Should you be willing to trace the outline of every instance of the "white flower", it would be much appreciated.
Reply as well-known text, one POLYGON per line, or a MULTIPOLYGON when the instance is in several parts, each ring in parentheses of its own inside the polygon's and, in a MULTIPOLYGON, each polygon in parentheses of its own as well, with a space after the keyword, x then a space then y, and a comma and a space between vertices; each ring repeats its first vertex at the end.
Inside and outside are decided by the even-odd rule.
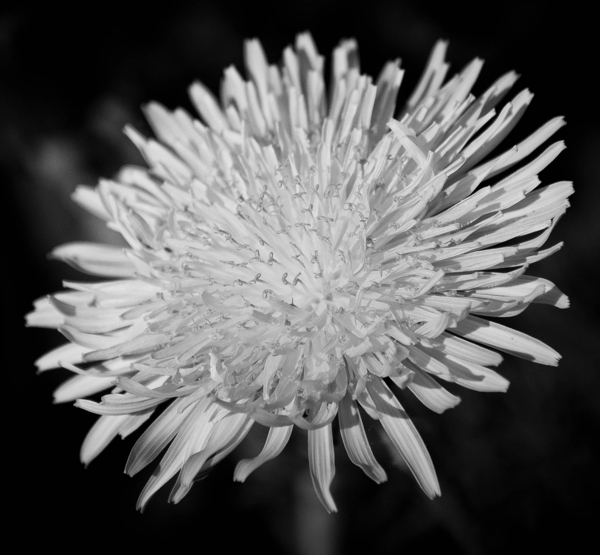
POLYGON ((335 472, 332 427, 336 415, 347 456, 375 481, 384 482, 387 476, 372 454, 358 407, 381 424, 428 496, 440 495, 439 484, 426 447, 389 385, 407 389, 429 408, 440 413, 460 402, 438 382, 453 382, 478 391, 505 391, 509 382, 493 370, 503 359, 493 348, 543 364, 556 365, 560 355, 539 341, 487 318, 517 315, 533 301, 568 307, 568 300, 550 281, 524 274, 529 265, 555 252, 561 244, 540 251, 567 204, 573 186, 563 181, 539 188, 538 175, 565 147, 557 141, 509 174, 506 170, 525 159, 565 123, 554 118, 516 146, 496 156, 488 156, 519 120, 533 96, 526 90, 496 109, 518 76, 508 72, 477 99, 470 92, 483 63, 476 59, 446 83, 445 42, 436 44, 423 77, 403 111, 394 119, 396 99, 403 73, 396 62, 387 63, 375 84, 359 72, 356 42, 346 40, 334 51, 331 89, 327 92, 323 76, 324 60, 306 33, 284 51, 282 66, 269 65, 257 40, 246 42, 247 82, 232 66, 226 70, 219 103, 199 82, 189 89, 203 124, 181 109, 171 112, 155 102, 146 107, 147 116, 160 142, 126 131, 148 161, 148 168, 125 167, 114 181, 102 180, 97 188, 78 187, 74 200, 124 236, 130 248, 74 242, 57 248, 52 254, 86 272, 112 280, 95 283, 66 283, 68 290, 37 301, 27 323, 58 329, 70 342, 36 361, 40 371, 61 366, 77 374, 54 393, 58 403, 78 399, 75 405, 101 415, 83 443, 81 458, 87 464, 117 435, 126 436, 145 424, 159 405, 169 404, 137 440, 126 466, 132 476, 166 450, 159 467, 140 495, 140 507, 173 476, 180 473, 169 499, 176 502, 186 495, 198 473, 205 472, 234 449, 255 422, 271 427, 261 455, 238 463, 234 478, 243 482, 254 469, 281 453, 295 425, 308 431, 309 467, 317 494, 328 511, 337 510, 329 488, 335 472), (83 398, 115 386, 99 403, 83 398))

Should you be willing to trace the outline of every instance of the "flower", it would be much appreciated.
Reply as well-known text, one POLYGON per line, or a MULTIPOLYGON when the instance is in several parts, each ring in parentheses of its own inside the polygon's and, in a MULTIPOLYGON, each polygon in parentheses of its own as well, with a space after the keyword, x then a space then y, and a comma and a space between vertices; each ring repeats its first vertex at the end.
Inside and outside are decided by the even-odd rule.
POLYGON ((317 495, 328 511, 337 510, 329 488, 335 472, 332 423, 336 417, 348 458, 379 484, 387 476, 373 455, 362 422, 363 415, 378 420, 426 494, 432 498, 441 492, 427 448, 389 385, 409 392, 438 414, 460 402, 438 382, 453 382, 478 391, 506 391, 509 382, 493 370, 502 360, 499 350, 543 364, 556 365, 560 355, 542 342, 487 318, 515 316, 533 302, 567 308, 568 300, 550 281, 524 274, 529 265, 555 252, 561 245, 540 250, 567 205, 572 186, 564 181, 539 188, 538 175, 565 147, 558 141, 510 173, 565 123, 555 117, 517 145, 494 157, 489 156, 522 116, 533 96, 526 90, 495 110, 518 77, 513 71, 503 76, 478 98, 469 93, 483 64, 477 58, 446 83, 445 41, 437 42, 420 82, 401 113, 394 119, 397 95, 403 74, 397 61, 386 64, 376 82, 359 72, 356 41, 346 40, 333 53, 332 82, 328 93, 323 78, 324 62, 308 33, 284 51, 282 66, 269 65, 258 40, 246 42, 247 82, 232 66, 225 71, 220 104, 200 82, 191 85, 190 96, 204 124, 180 108, 172 112, 154 102, 145 111, 159 141, 145 138, 129 127, 125 131, 145 157, 149 168, 124 167, 115 180, 102 180, 97 188, 78 187, 73 199, 124 237, 129 248, 81 242, 59 246, 52 254, 87 273, 109 279, 95 283, 66 283, 68 290, 37 301, 27 324, 56 328, 70 341, 36 361, 40 371, 63 366, 76 374, 54 392, 58 403, 77 399, 76 406, 100 415, 82 445, 81 458, 87 465, 116 435, 126 436, 146 424, 159 405, 168 405, 135 442, 125 470, 132 476, 167 451, 138 499, 140 508, 172 477, 179 474, 169 500, 179 502, 195 480, 232 451, 256 422, 270 428, 262 453, 237 465, 234 478, 240 481, 283 450, 295 426, 307 430, 310 472, 317 495), (98 403, 84 398, 114 386, 98 403))

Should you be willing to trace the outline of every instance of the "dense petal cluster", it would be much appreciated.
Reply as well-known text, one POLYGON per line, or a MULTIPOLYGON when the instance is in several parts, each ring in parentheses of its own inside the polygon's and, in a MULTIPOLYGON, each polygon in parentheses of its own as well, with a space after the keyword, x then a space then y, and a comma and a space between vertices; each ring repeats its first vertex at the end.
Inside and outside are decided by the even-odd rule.
POLYGON ((234 477, 241 482, 257 467, 281 453, 295 426, 307 430, 309 463, 315 489, 327 510, 336 510, 329 487, 335 473, 332 424, 336 416, 348 457, 378 483, 387 477, 373 455, 361 420, 365 415, 378 420, 428 496, 439 495, 439 485, 425 445, 389 385, 412 392, 426 407, 441 413, 460 401, 439 382, 453 382, 478 391, 505 391, 509 382, 492 369, 503 360, 496 350, 555 366, 560 355, 540 341, 500 324, 495 318, 517 315, 533 302, 568 307, 568 300, 550 281, 524 274, 530 264, 555 252, 561 245, 540 250, 567 205, 572 186, 564 181, 539 188, 538 174, 565 148, 560 141, 524 161, 565 123, 555 118, 517 145, 492 158, 491 153, 517 123, 533 96, 525 90, 497 109, 518 76, 511 71, 476 98, 470 92, 483 63, 476 59, 447 81, 446 42, 436 44, 421 80, 402 113, 396 114, 396 97, 404 74, 397 61, 386 64, 376 82, 359 72, 356 42, 346 40, 333 52, 331 85, 326 91, 323 58, 305 33, 284 51, 282 65, 269 65, 257 40, 246 42, 247 81, 232 66, 225 71, 220 103, 198 82, 189 91, 203 124, 179 108, 173 112, 156 103, 147 106, 146 113, 159 141, 145 138, 132 129, 125 131, 144 155, 149 168, 125 167, 114 180, 101 181, 98 188, 78 187, 74 200, 123 235, 129 248, 75 242, 57 248, 53 255, 105 281, 66 284, 68 290, 37 301, 28 324, 56 328, 70 341, 37 361, 40 371, 61 366, 76 374, 55 392, 57 402, 76 400, 79 407, 101 415, 82 445, 82 460, 87 464, 117 435, 126 436, 145 424, 160 405, 168 405, 136 441, 126 471, 134 475, 167 449, 139 499, 140 508, 167 481, 178 474, 170 499, 176 503, 188 492, 194 480, 233 450, 256 422, 270 428, 264 449, 256 458, 239 462, 234 477), (113 387, 99 402, 83 398, 113 387))

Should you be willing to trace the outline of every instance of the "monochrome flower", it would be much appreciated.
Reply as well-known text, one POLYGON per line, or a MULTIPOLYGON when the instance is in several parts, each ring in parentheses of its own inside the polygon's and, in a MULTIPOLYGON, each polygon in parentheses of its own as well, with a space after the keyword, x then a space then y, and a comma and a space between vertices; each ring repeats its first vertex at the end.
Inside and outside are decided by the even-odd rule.
POLYGON ((434 468, 424 443, 396 396, 410 393, 438 414, 460 401, 439 382, 453 382, 476 391, 506 391, 509 382, 491 368, 502 362, 501 351, 543 364, 556 365, 560 357, 552 348, 497 321, 520 313, 532 302, 567 308, 569 300, 548 280, 524 274, 529 265, 555 252, 561 244, 540 250, 567 206, 572 184, 561 182, 541 187, 538 175, 565 147, 558 141, 527 160, 565 121, 555 117, 517 145, 492 157, 492 152, 521 118, 533 95, 525 89, 501 107, 500 103, 518 77, 510 71, 477 98, 470 93, 483 63, 478 58, 447 81, 446 42, 437 42, 418 86, 399 114, 395 108, 403 73, 397 61, 386 64, 376 82, 359 72, 356 42, 345 40, 333 53, 330 89, 325 87, 324 62, 308 33, 284 51, 281 66, 269 65, 258 40, 246 42, 247 81, 232 66, 225 71, 220 102, 198 82, 189 91, 202 123, 180 108, 172 112, 154 102, 145 111, 158 140, 145 138, 129 127, 125 131, 144 156, 149 168, 124 167, 114 180, 102 180, 97 188, 78 187, 73 199, 125 238, 128 248, 81 242, 59 246, 52 255, 104 281, 65 284, 67 290, 37 301, 27 324, 58 329, 69 342, 36 361, 40 371, 63 366, 76 374, 55 392, 56 402, 76 400, 76 405, 100 416, 84 441, 80 457, 86 465, 117 435, 125 437, 148 422, 159 405, 164 407, 135 443, 125 470, 133 476, 165 452, 139 499, 139 508, 172 477, 179 474, 169 500, 179 502, 195 480, 235 449, 255 423, 270 427, 265 446, 257 458, 239 461, 234 478, 243 482, 253 470, 282 452, 295 426, 307 430, 309 466, 315 490, 328 512, 337 510, 329 488, 335 472, 332 424, 336 418, 348 457, 377 483, 387 478, 374 456, 361 419, 377 419, 427 495, 441 494, 434 468), (112 387, 99 403, 85 398, 112 387))

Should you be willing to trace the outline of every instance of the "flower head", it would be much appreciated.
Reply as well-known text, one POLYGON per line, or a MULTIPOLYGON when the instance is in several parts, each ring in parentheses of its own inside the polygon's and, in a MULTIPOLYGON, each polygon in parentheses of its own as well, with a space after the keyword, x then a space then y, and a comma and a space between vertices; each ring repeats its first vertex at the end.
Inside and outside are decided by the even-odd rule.
POLYGON ((332 426, 335 417, 349 458, 377 483, 387 478, 372 452, 361 421, 364 415, 378 420, 428 496, 439 496, 439 483, 424 443, 389 385, 412 392, 425 406, 440 414, 460 401, 439 382, 453 382, 478 391, 505 391, 509 382, 491 368, 502 362, 497 350, 555 366, 560 356, 542 342, 488 319, 519 314, 533 301, 566 308, 568 300, 550 281, 524 274, 530 264, 555 252, 561 245, 540 250, 567 204, 571 183, 557 183, 540 188, 538 175, 565 147, 558 141, 526 163, 519 164, 565 123, 556 117, 513 148, 492 157, 491 153, 518 121, 533 96, 525 90, 502 106, 501 101, 518 77, 512 72, 503 76, 478 98, 469 93, 483 64, 478 58, 446 82, 445 41, 436 44, 421 81, 402 112, 396 115, 396 99, 403 73, 396 61, 386 64, 376 82, 359 72, 356 42, 344 41, 333 53, 331 89, 325 87, 324 62, 307 33, 284 51, 282 66, 269 65, 257 40, 246 42, 247 81, 232 67, 225 71, 220 103, 198 82, 189 91, 203 124, 179 108, 172 112, 153 102, 145 111, 159 141, 145 138, 129 127, 126 132, 147 160, 148 168, 125 167, 114 180, 102 180, 97 188, 79 187, 73 198, 124 236, 129 248, 77 242, 58 247, 52 254, 86 272, 109 279, 95 283, 67 283, 68 290, 37 301, 28 324, 56 328, 70 341, 37 361, 40 370, 63 366, 76 374, 55 392, 56 401, 77 400, 77 406, 101 415, 83 443, 81 458, 87 464, 117 435, 126 436, 148 422, 157 406, 168 405, 137 440, 127 463, 127 473, 135 474, 167 450, 139 498, 140 507, 173 476, 179 474, 170 499, 176 503, 189 491, 194 479, 235 449, 255 422, 270 427, 264 450, 254 459, 239 462, 234 477, 242 482, 254 469, 281 453, 295 426, 307 430, 310 469, 316 493, 329 512, 336 509, 329 487, 335 473, 332 426), (114 387, 99 403, 83 398, 114 387))

